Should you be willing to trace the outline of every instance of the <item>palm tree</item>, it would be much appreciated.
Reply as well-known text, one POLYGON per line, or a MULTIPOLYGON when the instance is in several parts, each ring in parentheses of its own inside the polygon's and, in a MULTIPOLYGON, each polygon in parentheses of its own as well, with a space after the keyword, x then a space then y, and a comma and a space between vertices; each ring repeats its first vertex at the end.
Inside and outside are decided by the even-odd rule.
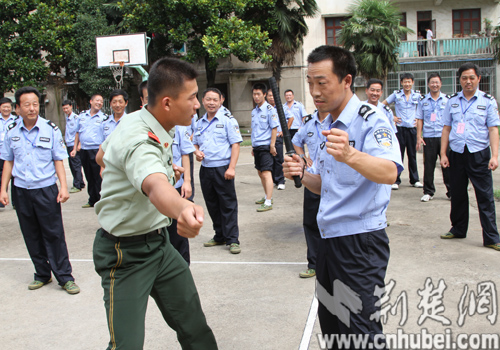
POLYGON ((344 22, 340 35, 340 43, 345 47, 351 49, 357 62, 359 75, 369 78, 375 78, 384 79, 389 71, 393 70, 398 67, 398 57, 397 50, 402 36, 413 31, 400 25, 401 16, 398 8, 388 1, 370 0, 358 0, 348 8, 350 18, 344 22))
POLYGON ((273 41, 271 46, 266 53, 272 56, 272 61, 265 64, 267 68, 271 68, 275 79, 279 82, 281 75, 282 66, 285 64, 290 65, 295 62, 295 56, 297 52, 302 46, 304 38, 308 32, 308 28, 304 18, 309 17, 314 17, 319 11, 318 7, 315 0, 277 0, 271 14, 271 18, 275 19, 274 25, 270 28, 263 27, 269 32, 269 38, 273 41))

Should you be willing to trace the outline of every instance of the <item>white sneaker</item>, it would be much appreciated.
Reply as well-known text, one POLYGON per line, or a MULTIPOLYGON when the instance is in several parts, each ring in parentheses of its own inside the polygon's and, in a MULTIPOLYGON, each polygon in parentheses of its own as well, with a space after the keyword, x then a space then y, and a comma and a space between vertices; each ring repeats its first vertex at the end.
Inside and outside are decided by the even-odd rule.
POLYGON ((391 190, 398 190, 399 189, 399 185, 397 184, 392 184, 391 188, 393 189, 391 190))
POLYGON ((412 185, 412 186, 416 188, 423 188, 423 184, 418 181, 416 182, 412 185))
POLYGON ((277 187, 278 190, 285 190, 285 184, 278 184, 277 187))
POLYGON ((427 202, 433 199, 433 196, 429 195, 430 194, 425 194, 421 199, 422 202, 427 202))

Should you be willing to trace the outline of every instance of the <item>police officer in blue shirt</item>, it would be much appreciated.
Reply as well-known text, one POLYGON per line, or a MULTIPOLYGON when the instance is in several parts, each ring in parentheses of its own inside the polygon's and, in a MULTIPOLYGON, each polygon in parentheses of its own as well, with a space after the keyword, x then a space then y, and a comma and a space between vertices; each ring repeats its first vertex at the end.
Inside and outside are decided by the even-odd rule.
POLYGON ((212 220, 215 233, 214 237, 203 245, 206 247, 225 244, 229 246, 230 253, 237 254, 241 252, 239 239, 238 216, 238 205, 234 182, 236 164, 238 160, 242 139, 237 121, 225 108, 221 108, 221 92, 215 88, 209 88, 203 92, 202 104, 207 112, 197 121, 193 141, 195 149, 194 154, 197 160, 202 162, 200 169, 200 183, 206 206, 212 220))
POLYGON ((16 102, 16 110, 22 118, 10 124, 4 140, 1 157, 5 161, 0 192, 0 200, 5 206, 8 202, 7 185, 13 174, 15 178, 14 185, 16 189, 13 193, 16 203, 16 211, 23 236, 29 253, 35 268, 34 281, 27 286, 31 290, 40 288, 51 281, 51 273, 53 273, 60 286, 70 294, 77 294, 81 290, 74 282, 65 239, 60 203, 64 203, 69 198, 63 161, 67 156, 61 133, 55 124, 38 116, 40 95, 37 89, 30 87, 24 87, 17 90, 15 94, 16 102), (56 173, 61 185, 59 190, 56 183, 56 173))
MULTIPOLYGON (((313 162, 317 155, 320 148, 320 144, 326 141, 326 137, 321 132, 329 129, 332 119, 328 112, 320 112, 316 111, 312 115, 305 118, 304 124, 295 135, 292 140, 296 152, 305 162, 308 168, 312 166, 313 162), (305 156, 304 145, 306 145, 309 153, 309 157, 305 156)), ((321 237, 316 218, 318 213, 320 201, 320 195, 313 193, 305 187, 304 190, 303 213, 303 225, 307 248, 307 254, 308 266, 307 270, 299 273, 300 278, 307 278, 316 276, 316 264, 318 248, 321 242, 321 237)))
POLYGON ((386 105, 379 101, 382 94, 383 88, 383 82, 379 79, 372 78, 367 81, 365 92, 367 96, 367 100, 365 102, 373 105, 381 110, 387 117, 392 127, 394 132, 397 133, 397 129, 394 120, 394 116, 392 110, 386 105))
MULTIPOLYGON (((8 98, 5 97, 0 99, 0 111, 1 115, 0 122, 0 154, 1 156, 3 142, 5 138, 7 131, 7 126, 13 122, 18 117, 11 114, 12 110, 12 101, 8 98)), ((4 161, 0 158, 0 179, 1 179, 4 161)), ((4 204, 0 203, 0 208, 4 208, 4 204)))
MULTIPOLYGON (((356 72, 356 63, 352 54, 343 48, 324 45, 313 50, 308 57, 308 67, 307 78, 310 92, 320 113, 330 113, 333 121, 328 130, 321 132, 328 139, 320 144, 320 149, 310 171, 305 170, 306 166, 299 156, 285 157, 284 169, 285 177, 300 176, 304 185, 312 192, 321 195, 320 205, 317 220, 323 242, 319 246, 316 268, 317 283, 316 292, 319 302, 318 315, 323 335, 356 334, 365 334, 369 343, 365 348, 373 348, 376 334, 382 334, 382 325, 376 313, 380 311, 380 299, 374 292, 385 285, 384 280, 389 257, 389 243, 385 228, 387 224, 386 213, 390 198, 392 184, 403 167, 396 137, 387 119, 380 110, 362 102, 354 95, 351 89, 356 72), (339 309, 338 305, 346 306, 339 309)), ((381 340, 377 337, 378 347, 381 340)))
MULTIPOLYGON (((273 158, 273 169, 272 173, 273 177, 273 181, 277 188, 277 190, 285 190, 285 179, 282 166, 284 160, 283 147, 283 134, 280 123, 278 123, 276 140, 275 145, 276 150, 276 154, 273 158)), ((272 89, 268 89, 266 97, 267 102, 274 108, 273 113, 277 114, 274 97, 272 91, 272 89)))
POLYGON ((252 154, 254 158, 255 167, 257 170, 266 196, 258 200, 254 203, 262 205, 256 211, 261 212, 272 210, 273 177, 272 175, 274 159, 272 158, 277 154, 276 147, 277 129, 279 122, 274 108, 265 100, 267 92, 267 88, 265 84, 258 83, 253 86, 252 91, 253 100, 256 106, 252 111, 252 119, 251 123, 252 129, 251 135, 252 147, 252 154))
MULTIPOLYGON (((441 137, 443 126, 442 115, 449 98, 440 91, 442 85, 441 76, 437 73, 431 73, 427 80, 430 92, 419 102, 417 109, 417 143, 416 148, 418 152, 423 144, 424 162, 424 184, 422 202, 427 202, 433 198, 435 192, 434 179, 434 172, 437 158, 440 154, 441 148, 441 137)), ((442 168, 443 180, 447 190, 446 194, 449 199, 449 170, 446 168, 442 168)))
POLYGON ((72 101, 70 100, 64 100, 62 103, 62 108, 65 115, 66 126, 65 131, 65 141, 68 154, 69 158, 69 165, 73 178, 73 186, 68 193, 76 193, 81 191, 85 186, 83 179, 82 169, 80 155, 80 151, 77 151, 74 157, 69 156, 74 148, 77 123, 76 119, 79 117, 73 112, 72 101))
POLYGON ((303 119, 307 114, 307 113, 303 105, 299 102, 294 100, 294 93, 291 89, 287 89, 284 94, 286 102, 283 104, 283 108, 287 117, 288 127, 290 131, 290 136, 293 137, 298 130, 303 124, 303 119))
POLYGON ((78 149, 81 148, 81 160, 87 181, 89 198, 87 203, 82 206, 82 208, 88 208, 93 207, 96 202, 99 201, 102 181, 100 173, 101 168, 96 162, 95 158, 101 144, 104 140, 101 125, 107 116, 100 110, 103 105, 103 99, 101 95, 95 93, 90 100, 90 109, 81 113, 77 119, 77 131, 75 137, 75 144, 76 148, 70 153, 71 158, 75 156, 78 149))
MULTIPOLYGON (((402 90, 396 91, 387 98, 383 103, 387 105, 395 103, 397 134, 402 159, 404 160, 404 156, 405 148, 407 153, 410 182, 411 186, 418 188, 424 188, 419 179, 416 157, 416 123, 415 119, 417 106, 422 97, 418 90, 412 90, 414 82, 414 76, 410 73, 404 73, 401 77, 402 90)), ((402 182, 399 175, 396 181, 391 188, 397 190, 402 182)))
POLYGON ((466 238, 469 218, 469 204, 467 187, 469 179, 475 190, 483 237, 483 245, 490 248, 500 251, 500 240, 496 222, 496 213, 493 192, 492 170, 496 170, 498 166, 498 151, 499 143, 498 126, 500 122, 497 103, 492 96, 481 91, 478 88, 481 77, 478 66, 469 62, 463 64, 458 71, 458 76, 463 90, 451 96, 443 113, 443 128, 441 140, 441 166, 450 168, 450 184, 451 206, 450 218, 452 227, 448 233, 441 235, 441 239, 466 238), (449 145, 451 149, 448 157, 446 152, 449 145))
POLYGON ((114 89, 110 94, 109 101, 110 99, 110 106, 113 112, 112 115, 105 117, 101 126, 101 132, 103 136, 103 142, 118 125, 122 117, 126 115, 125 110, 128 104, 129 97, 126 91, 119 89, 114 89))
MULTIPOLYGON (((174 164, 184 169, 183 173, 174 186, 181 196, 192 201, 192 195, 190 163, 189 155, 194 153, 195 149, 191 141, 189 131, 190 127, 176 125, 175 132, 172 145, 173 161, 174 164)), ((189 240, 185 237, 181 236, 177 233, 177 220, 173 219, 171 225, 167 227, 170 242, 186 261, 189 266, 190 262, 189 240)))

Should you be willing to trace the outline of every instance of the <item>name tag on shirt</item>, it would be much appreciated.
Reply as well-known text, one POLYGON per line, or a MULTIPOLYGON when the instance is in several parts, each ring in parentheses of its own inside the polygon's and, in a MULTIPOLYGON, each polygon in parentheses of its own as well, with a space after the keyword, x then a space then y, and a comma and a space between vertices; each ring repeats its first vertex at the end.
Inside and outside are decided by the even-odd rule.
POLYGON ((219 128, 223 128, 224 126, 224 124, 217 124, 216 127, 219 128))
POLYGON ((436 113, 431 113, 431 117, 430 120, 432 121, 436 121, 436 113))
POLYGON ((42 137, 41 137, 38 139, 42 142, 50 142, 50 138, 42 137))
POLYGON ((465 123, 461 122, 459 124, 458 122, 457 130, 457 134, 463 134, 465 130, 465 123))

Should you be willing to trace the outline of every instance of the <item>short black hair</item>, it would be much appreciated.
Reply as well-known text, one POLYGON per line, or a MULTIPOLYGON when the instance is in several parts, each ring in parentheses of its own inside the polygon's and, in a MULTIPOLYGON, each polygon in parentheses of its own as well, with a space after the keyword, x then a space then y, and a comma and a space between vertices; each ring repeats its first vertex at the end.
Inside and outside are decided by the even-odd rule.
POLYGON ((428 76, 427 81, 428 85, 429 83, 432 78, 437 78, 435 77, 439 78, 439 79, 442 83, 442 80, 439 74, 440 73, 435 72, 433 73, 432 73, 428 76))
POLYGON ((407 72, 407 73, 402 74, 400 80, 401 83, 404 79, 412 79, 410 80, 414 81, 414 77, 413 74, 407 72))
POLYGON ((40 101, 41 95, 39 91, 36 88, 29 86, 25 87, 23 87, 19 89, 15 92, 16 105, 19 106, 20 106, 20 99, 23 94, 33 93, 38 97, 39 103, 40 101))
POLYGON ((140 97, 143 98, 144 98, 143 94, 143 90, 148 88, 148 81, 146 80, 142 81, 138 86, 138 92, 140 97))
POLYGON ((307 59, 308 64, 315 63, 323 61, 328 60, 332 62, 333 69, 333 73, 338 77, 340 83, 347 75, 351 75, 353 83, 357 72, 356 63, 353 54, 349 51, 343 48, 336 46, 327 45, 323 45, 314 49, 309 55, 307 59))
POLYGON ((0 98, 0 105, 7 103, 10 103, 12 106, 12 102, 9 98, 5 97, 2 97, 4 98, 0 98))
POLYGON ((380 84, 382 89, 383 87, 383 81, 379 79, 373 78, 372 78, 368 80, 366 85, 366 89, 369 89, 372 84, 380 84))
POLYGON ((63 106, 69 105, 72 106, 73 104, 74 103, 70 100, 66 99, 67 100, 63 100, 62 105, 63 106))
POLYGON ((267 86, 263 83, 255 83, 252 88, 252 93, 255 90, 261 90, 264 95, 267 95, 267 90, 268 92, 267 86))
POLYGON ((205 89, 202 95, 202 97, 203 99, 208 92, 213 92, 219 95, 219 98, 222 98, 222 94, 220 90, 216 88, 212 87, 211 88, 207 88, 206 91, 205 89))
POLYGON ((293 95, 294 93, 292 89, 288 89, 284 91, 284 95, 285 94, 288 92, 292 92, 293 95))
POLYGON ((460 79, 462 73, 467 70, 473 69, 478 77, 482 76, 481 75, 480 72, 480 68, 475 64, 471 62, 466 62, 459 67, 457 74, 457 75, 460 79))
POLYGON ((197 78, 198 74, 193 65, 185 61, 175 58, 165 57, 156 61, 150 70, 148 84, 148 99, 151 106, 155 105, 160 94, 166 94, 176 99, 184 87, 184 82, 187 80, 193 80, 197 78))
POLYGON ((109 98, 110 104, 114 97, 119 96, 123 96, 123 99, 127 102, 129 98, 127 92, 121 89, 114 89, 110 94, 109 98))
POLYGON ((92 95, 90 99, 91 100, 92 100, 97 96, 103 97, 100 93, 96 93, 92 95))

